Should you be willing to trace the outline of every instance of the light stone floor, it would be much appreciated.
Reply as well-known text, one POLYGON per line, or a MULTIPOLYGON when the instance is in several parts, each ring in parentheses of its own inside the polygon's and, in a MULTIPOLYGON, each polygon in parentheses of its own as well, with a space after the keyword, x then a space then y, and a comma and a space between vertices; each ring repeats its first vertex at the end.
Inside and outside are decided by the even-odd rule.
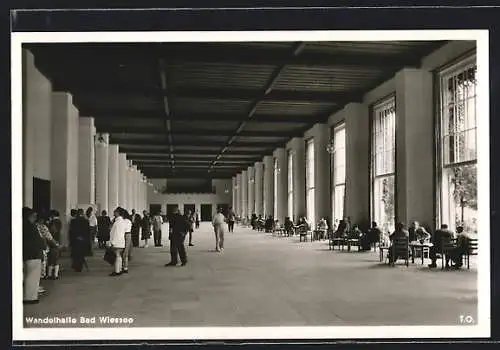
POLYGON ((327 241, 299 243, 298 238, 282 238, 240 227, 232 234, 226 234, 225 252, 221 254, 214 252, 214 238, 209 224, 202 224, 202 228, 195 232, 195 247, 188 247, 189 263, 184 267, 167 268, 163 265, 169 261, 168 246, 160 248, 135 249, 129 274, 117 278, 107 277, 111 269, 102 259, 102 251, 96 250, 96 256, 89 259, 90 272, 75 273, 69 269, 67 259, 63 260, 62 278, 57 281, 42 281, 47 291, 38 305, 24 306, 24 315, 37 317, 94 316, 107 315, 134 318, 134 327, 196 326, 271 326, 356 325, 458 325, 460 315, 469 315, 477 319, 477 271, 474 263, 470 270, 452 271, 432 270, 419 264, 391 267, 379 263, 378 252, 329 252, 327 241))

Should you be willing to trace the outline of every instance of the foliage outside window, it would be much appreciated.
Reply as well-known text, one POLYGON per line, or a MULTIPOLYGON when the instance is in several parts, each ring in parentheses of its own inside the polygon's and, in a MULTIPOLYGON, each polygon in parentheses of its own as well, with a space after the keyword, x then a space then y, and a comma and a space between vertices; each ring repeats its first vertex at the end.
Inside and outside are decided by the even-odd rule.
POLYGON ((332 202, 332 221, 335 226, 338 226, 338 222, 345 216, 345 193, 346 171, 346 151, 345 147, 346 141, 346 136, 345 123, 336 127, 333 131, 333 135, 334 151, 332 155, 332 177, 333 181, 332 202))
POLYGON ((440 219, 441 223, 449 225, 452 230, 460 225, 464 226, 465 231, 469 233, 477 233, 477 128, 476 106, 477 68, 474 56, 440 73, 439 85, 440 97, 440 128, 441 132, 440 143, 440 178, 441 192, 440 201, 441 215, 440 219))

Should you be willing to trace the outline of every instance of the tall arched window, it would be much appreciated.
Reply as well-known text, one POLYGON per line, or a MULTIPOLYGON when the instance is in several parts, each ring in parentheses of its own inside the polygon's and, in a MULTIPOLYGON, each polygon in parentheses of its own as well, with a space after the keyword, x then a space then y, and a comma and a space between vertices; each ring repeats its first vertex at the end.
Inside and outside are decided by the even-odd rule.
POLYGON ((315 204, 315 164, 314 139, 312 138, 306 141, 306 211, 307 219, 312 223, 310 224, 314 227, 316 221, 315 204))
POLYGON ((346 151, 345 146, 346 140, 345 123, 342 124, 334 128, 333 133, 334 150, 332 156, 332 182, 333 186, 332 197, 332 206, 333 212, 332 221, 336 226, 344 216, 345 185, 346 179, 346 151))
POLYGON ((266 179, 265 174, 266 176, 266 169, 265 164, 263 161, 262 168, 262 176, 261 180, 262 185, 261 187, 262 191, 261 195, 262 201, 262 215, 265 217, 270 214, 268 213, 269 207, 268 209, 266 205, 265 194, 265 190, 266 186, 267 186, 265 181, 266 179))
POLYGON ((294 218, 294 155, 292 150, 289 150, 287 156, 288 177, 287 190, 287 209, 288 207, 287 215, 292 221, 296 220, 294 218))
POLYGON ((450 229, 454 229, 460 225, 464 226, 465 231, 469 233, 477 233, 477 133, 476 98, 477 74, 476 57, 473 56, 441 72, 439 82, 440 99, 439 108, 440 117, 439 158, 438 183, 440 187, 440 197, 438 202, 440 207, 440 223, 449 225, 450 229))
POLYGON ((396 117, 395 98, 391 97, 373 106, 372 135, 372 217, 377 223, 383 232, 393 232, 395 224, 395 208, 396 204, 395 191, 395 121, 396 117))

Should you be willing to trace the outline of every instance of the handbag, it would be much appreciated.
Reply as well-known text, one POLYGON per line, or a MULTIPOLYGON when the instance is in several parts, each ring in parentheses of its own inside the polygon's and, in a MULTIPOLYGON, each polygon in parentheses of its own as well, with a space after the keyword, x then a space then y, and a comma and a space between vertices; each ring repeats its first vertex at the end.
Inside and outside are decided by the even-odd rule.
POLYGON ((113 249, 107 248, 105 251, 105 253, 103 259, 111 265, 114 265, 116 259, 116 255, 115 254, 112 250, 113 249))

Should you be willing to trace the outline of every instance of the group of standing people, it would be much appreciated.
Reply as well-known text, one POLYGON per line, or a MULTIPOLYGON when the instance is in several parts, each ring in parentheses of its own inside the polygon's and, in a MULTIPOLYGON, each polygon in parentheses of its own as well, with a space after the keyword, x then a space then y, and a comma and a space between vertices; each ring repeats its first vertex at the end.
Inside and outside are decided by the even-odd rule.
POLYGON ((23 304, 34 304, 39 302, 39 295, 45 292, 44 288, 40 284, 40 279, 53 279, 55 280, 59 278, 59 258, 61 246, 61 236, 62 224, 57 211, 52 210, 49 215, 39 214, 31 208, 24 207, 22 211, 23 219, 23 304))

